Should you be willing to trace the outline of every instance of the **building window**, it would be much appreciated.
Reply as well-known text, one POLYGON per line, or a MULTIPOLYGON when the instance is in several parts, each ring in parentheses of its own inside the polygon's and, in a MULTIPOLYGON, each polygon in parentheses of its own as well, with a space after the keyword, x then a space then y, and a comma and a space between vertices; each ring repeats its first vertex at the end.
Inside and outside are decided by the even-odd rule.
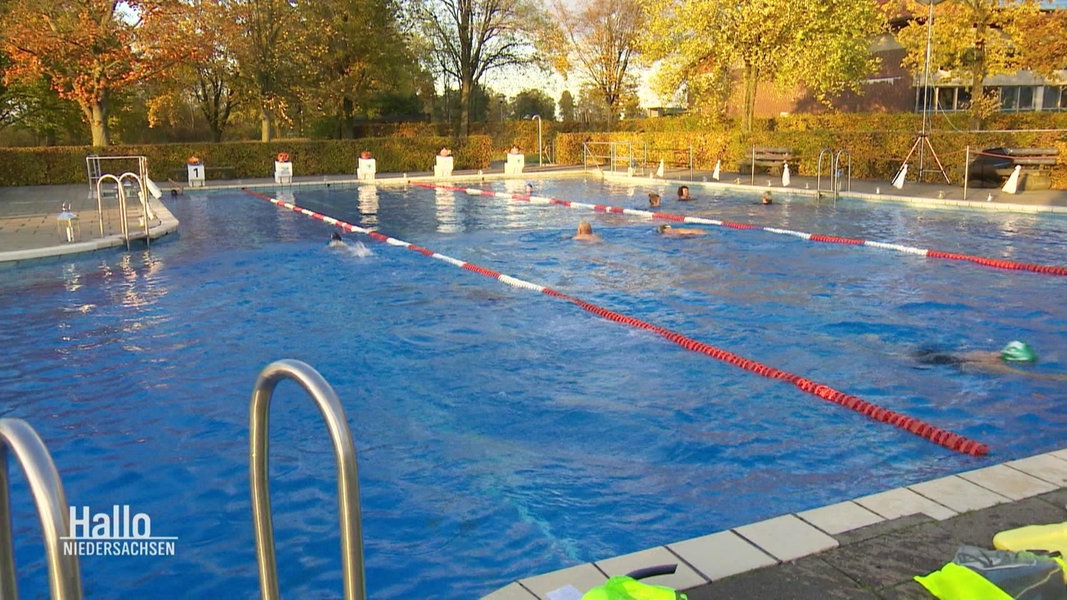
POLYGON ((1045 86, 1042 103, 1042 109, 1048 111, 1060 111, 1067 110, 1067 86, 1063 87, 1053 86, 1045 86))
POLYGON ((1017 86, 1002 86, 1000 89, 1001 107, 1002 111, 1009 112, 1013 112, 1018 109, 1019 89, 1017 86))
POLYGON ((1017 110, 1021 111, 1033 111, 1035 108, 1034 102, 1035 90, 1034 86, 1022 86, 1018 87, 1019 97, 1017 110))

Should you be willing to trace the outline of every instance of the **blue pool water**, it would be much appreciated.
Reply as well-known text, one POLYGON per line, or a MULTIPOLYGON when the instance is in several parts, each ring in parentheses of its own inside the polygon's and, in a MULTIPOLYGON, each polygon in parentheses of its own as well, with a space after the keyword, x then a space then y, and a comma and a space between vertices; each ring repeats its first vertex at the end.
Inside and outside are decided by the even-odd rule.
MULTIPOLYGON (((304 360, 322 373, 342 398, 359 452, 368 591, 373 598, 474 598, 516 579, 1065 446, 1067 383, 917 365, 910 353, 921 347, 967 350, 994 349, 1015 338, 1028 340, 1042 357, 1034 373, 1067 373, 1064 278, 804 240, 770 233, 709 227, 706 238, 662 239, 648 220, 425 190, 363 187, 295 190, 296 203, 481 266, 544 285, 824 384, 991 445, 991 457, 963 456, 800 391, 681 348, 649 332, 610 322, 561 300, 509 286, 404 249, 362 239, 370 253, 326 249, 331 227, 237 191, 164 199, 181 224, 180 236, 144 251, 105 253, 0 271, 0 339, 6 359, 0 369, 0 415, 29 420, 50 447, 72 505, 104 510, 122 503, 151 516, 154 535, 177 536, 175 557, 83 557, 80 566, 88 598, 194 597, 243 598, 258 596, 248 477, 248 401, 258 370, 280 357, 304 360), (605 242, 585 245, 568 240, 579 219, 590 219, 605 242)), ((919 210, 902 206, 782 199, 768 208, 750 198, 698 191, 690 206, 666 200, 664 211, 1044 264, 1067 264, 1067 220, 1040 216, 919 210)), ((296 385, 280 385, 271 413, 271 483, 282 594, 301 598, 337 597, 341 589, 334 463, 321 418, 296 385)), ((16 559, 24 598, 48 593, 38 524, 21 471, 12 464, 16 559)), ((651 187, 565 179, 536 183, 539 194, 639 208, 651 187)))

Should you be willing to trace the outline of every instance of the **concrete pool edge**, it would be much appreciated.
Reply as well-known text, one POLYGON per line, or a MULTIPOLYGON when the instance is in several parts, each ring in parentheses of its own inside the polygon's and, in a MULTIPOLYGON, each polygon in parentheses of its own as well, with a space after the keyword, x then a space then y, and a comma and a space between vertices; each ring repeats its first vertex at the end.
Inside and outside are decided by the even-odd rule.
MULTIPOLYGON (((89 240, 66 243, 52 243, 35 248, 0 251, 0 264, 15 265, 26 262, 77 254, 85 254, 125 246, 127 242, 119 233, 89 240)), ((180 223, 160 201, 152 199, 150 203, 158 218, 158 223, 149 226, 147 237, 150 243, 165 237, 178 231, 180 223)), ((130 240, 135 241, 144 240, 145 236, 143 232, 132 233, 130 240)))
MULTIPOLYGON (((850 545, 897 533, 916 524, 930 523, 936 526, 949 520, 989 513, 995 522, 998 511, 1054 492, 1067 493, 1067 449, 1061 449, 853 499, 829 506, 777 516, 770 519, 632 553, 520 579, 482 597, 486 600, 519 600, 548 599, 550 593, 570 586, 581 593, 603 583, 608 577, 648 566, 676 563, 679 569, 673 575, 651 578, 648 582, 689 592, 692 600, 709 589, 713 597, 734 597, 715 593, 716 585, 733 577, 751 574, 753 581, 744 583, 759 588, 759 575, 832 550, 847 552, 850 545)), ((906 581, 894 582, 892 587, 910 584, 910 575, 922 575, 952 560, 952 554, 939 556, 940 564, 915 565, 906 581)), ((878 561, 865 546, 863 560, 878 561)), ((1003 528, 1010 528, 1040 522, 1032 521, 1003 528)), ((944 540, 944 546, 954 548, 952 540, 944 540)), ((992 548, 991 537, 981 546, 992 548)), ((889 553, 894 550, 890 544, 882 544, 889 553)), ((825 580, 817 586, 825 594, 825 580)), ((1058 519, 1067 519, 1066 511, 1058 519)))

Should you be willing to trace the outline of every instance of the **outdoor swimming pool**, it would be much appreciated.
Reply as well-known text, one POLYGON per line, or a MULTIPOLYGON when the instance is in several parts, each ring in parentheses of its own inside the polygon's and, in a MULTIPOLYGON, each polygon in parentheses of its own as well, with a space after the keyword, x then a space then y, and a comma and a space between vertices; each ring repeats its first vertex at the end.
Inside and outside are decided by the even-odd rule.
MULTIPOLYGON (((248 402, 255 376, 280 357, 305 360, 325 376, 344 403, 359 451, 368 594, 373 598, 480 596, 516 579, 1064 446, 1065 383, 918 365, 910 355, 918 348, 997 349, 1010 339, 1027 339, 1042 357, 1034 372, 1067 373, 1064 278, 720 227, 697 239, 665 239, 649 220, 420 189, 362 188, 291 190, 295 203, 477 265, 543 285, 836 388, 990 445, 991 457, 968 457, 774 381, 681 348, 656 334, 613 323, 556 298, 511 287, 411 251, 359 238, 373 254, 327 249, 331 227, 234 190, 165 199, 181 226, 181 236, 144 252, 106 253, 6 270, 0 279, 0 339, 8 359, 0 369, 0 415, 29 420, 50 448, 71 504, 101 510, 124 504, 151 516, 154 535, 177 536, 175 557, 82 557, 86 597, 256 597, 258 589, 248 481, 248 402), (568 239, 580 219, 589 219, 605 241, 586 245, 568 239)), ((664 211, 1050 265, 1067 263, 1067 218, 922 210, 894 205, 780 199, 768 208, 753 199, 694 190, 698 200, 683 206, 660 183, 614 184, 588 179, 535 182, 538 194, 640 208, 648 191, 665 193, 664 211)), ((271 410, 271 482, 281 593, 301 598, 337 597, 341 591, 333 454, 317 411, 295 384, 281 384, 271 410)), ((26 598, 48 593, 39 529, 20 470, 11 466, 19 589, 26 598)))

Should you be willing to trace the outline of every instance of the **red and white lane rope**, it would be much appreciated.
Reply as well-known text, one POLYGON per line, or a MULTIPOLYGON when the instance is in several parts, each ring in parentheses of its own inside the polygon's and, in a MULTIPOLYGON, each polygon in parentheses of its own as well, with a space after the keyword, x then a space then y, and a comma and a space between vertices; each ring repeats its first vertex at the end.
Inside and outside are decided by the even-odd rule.
POLYGON ((365 234, 374 239, 395 246, 399 246, 499 281, 504 284, 541 293, 564 300, 605 319, 653 332, 682 347, 768 378, 786 381, 803 391, 830 402, 844 406, 877 421, 890 424, 952 450, 974 456, 986 455, 989 449, 987 445, 926 423, 920 420, 877 405, 820 383, 754 361, 656 325, 596 305, 545 286, 519 279, 470 263, 446 256, 408 242, 393 238, 252 190, 244 189, 246 193, 276 205, 341 228, 348 232, 365 234))
POLYGON ((1043 265, 954 253, 861 239, 802 232, 750 224, 725 221, 676 214, 577 202, 533 195, 518 194, 421 182, 411 182, 411 185, 428 188, 435 188, 475 195, 496 197, 510 200, 523 201, 533 204, 553 204, 576 209, 585 209, 597 212, 629 214, 656 219, 696 224, 713 225, 742 230, 760 230, 772 233, 795 236, 809 241, 864 246, 927 257, 971 262, 983 266, 1001 269, 1025 271, 1051 275, 1067 276, 1067 267, 1043 265))

